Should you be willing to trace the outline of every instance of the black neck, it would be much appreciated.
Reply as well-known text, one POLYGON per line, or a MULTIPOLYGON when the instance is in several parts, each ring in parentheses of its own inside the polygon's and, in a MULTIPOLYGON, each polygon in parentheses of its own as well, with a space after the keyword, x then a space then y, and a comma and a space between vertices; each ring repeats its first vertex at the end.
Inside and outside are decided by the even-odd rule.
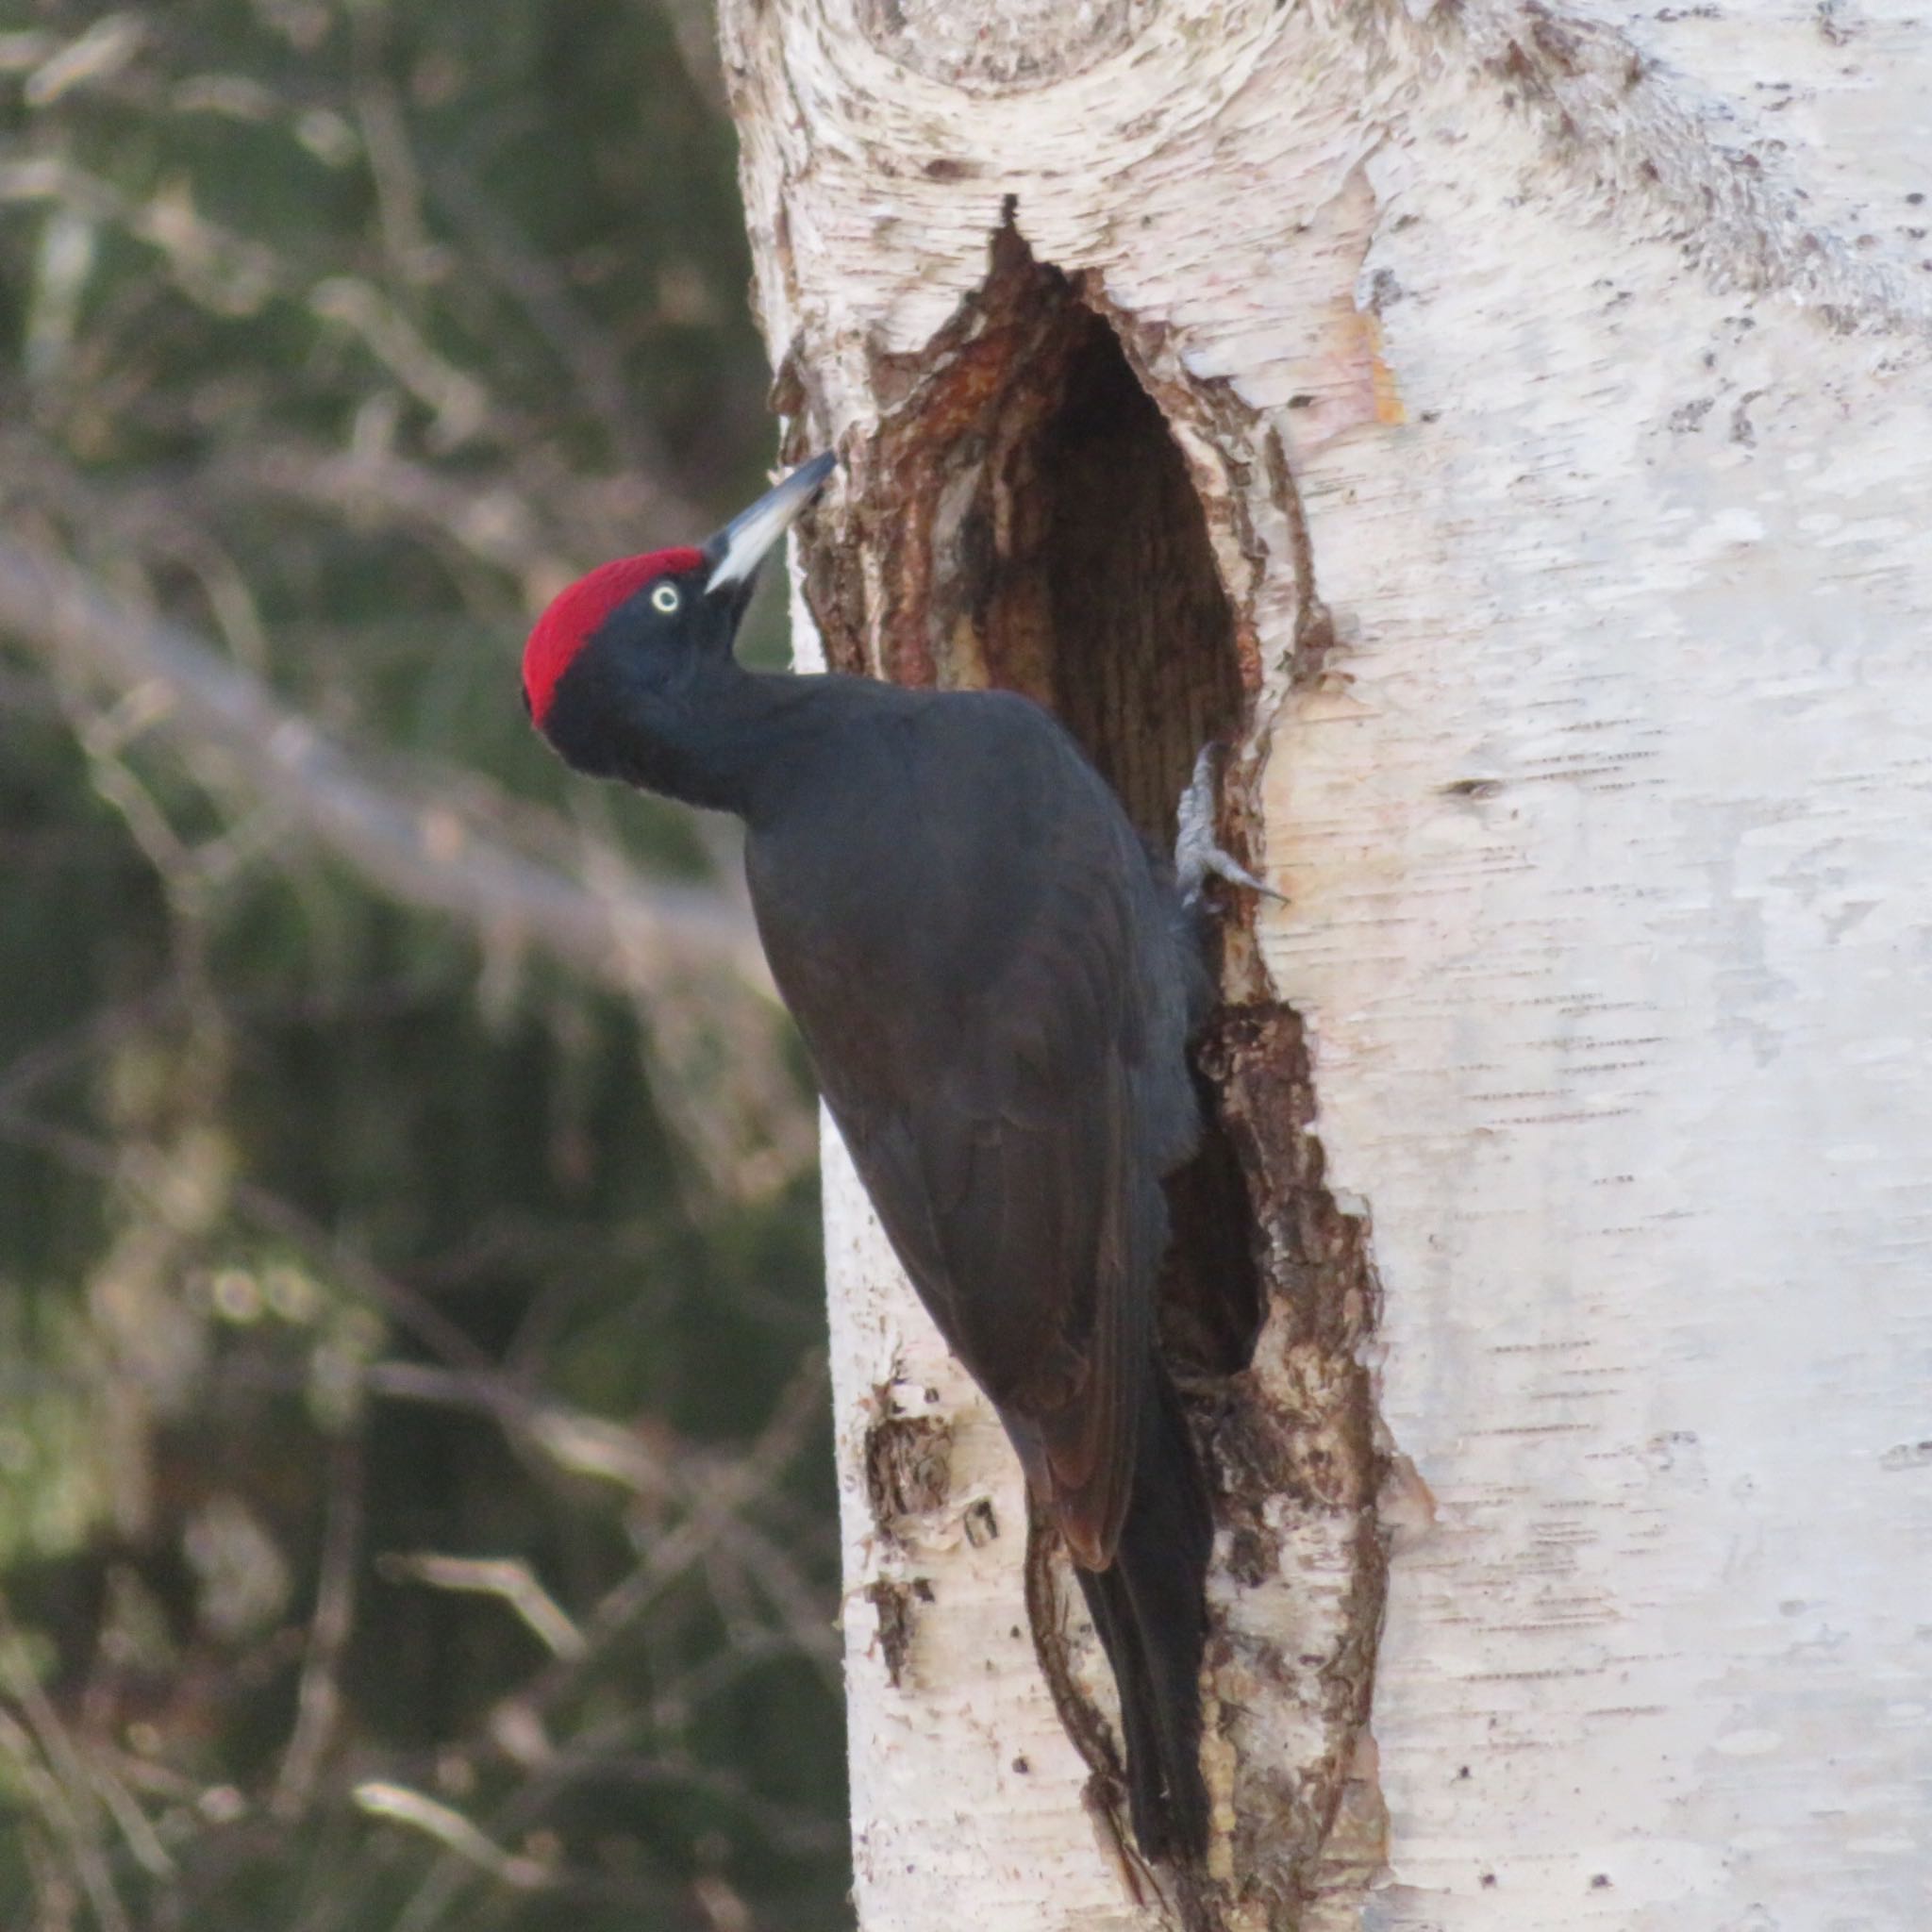
POLYGON ((731 811, 756 824, 780 795, 807 751, 817 717, 829 694, 826 679, 747 671, 728 656, 703 661, 683 689, 672 693, 639 689, 627 693, 614 747, 616 773, 633 784, 694 806, 731 811))

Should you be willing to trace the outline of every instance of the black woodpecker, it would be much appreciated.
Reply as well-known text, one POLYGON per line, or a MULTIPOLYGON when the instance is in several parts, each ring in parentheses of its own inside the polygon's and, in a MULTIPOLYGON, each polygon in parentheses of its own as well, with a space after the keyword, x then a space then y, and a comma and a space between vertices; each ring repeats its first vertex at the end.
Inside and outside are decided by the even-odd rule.
POLYGON ((743 817, 747 877, 768 961, 884 1229, 940 1330, 996 1408, 1041 1509, 1062 1535, 1121 1694, 1133 1829, 1148 1857, 1195 1861, 1208 1840, 1199 1695, 1212 1522, 1204 1476, 1155 1335, 1156 1285, 1169 1229, 1161 1179, 1193 1151, 1199 1122, 1184 1048, 1208 991, 1189 917, 1105 782, 1048 712, 1012 692, 909 690, 858 676, 761 674, 739 665, 732 645, 760 562, 833 470, 829 454, 802 466, 701 547, 666 550, 606 564, 560 594, 537 622, 524 658, 524 693, 534 724, 573 768, 743 817))

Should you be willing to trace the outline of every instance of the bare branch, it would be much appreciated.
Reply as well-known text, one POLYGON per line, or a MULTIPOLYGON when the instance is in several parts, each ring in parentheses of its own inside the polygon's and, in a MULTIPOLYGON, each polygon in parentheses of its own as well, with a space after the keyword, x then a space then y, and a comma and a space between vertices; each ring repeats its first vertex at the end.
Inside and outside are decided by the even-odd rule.
POLYGON ((103 1932, 130 1932, 131 1923, 100 1846, 95 1788, 79 1750, 35 1675, 4 1600, 0 1600, 0 1687, 25 1716, 25 1727, 14 1724, 0 1705, 0 1755, 12 1761, 51 1829, 65 1842, 75 1872, 103 1932))
POLYGON ((684 1495, 705 1464, 701 1457, 684 1457, 673 1463, 652 1450, 636 1430, 544 1400, 491 1368, 475 1366, 460 1371, 419 1362, 389 1361, 370 1365, 361 1383, 372 1393, 390 1399, 472 1408, 487 1414, 518 1441, 566 1474, 610 1481, 643 1498, 663 1499, 684 1495))
POLYGON ((637 467, 607 475, 579 475, 538 452, 483 482, 450 475, 380 443, 340 448, 282 438, 234 442, 208 460, 196 483, 228 496, 266 491, 349 520, 396 524, 456 545, 470 556, 515 576, 528 604, 538 604, 602 557, 684 536, 705 525, 705 509, 662 483, 656 470, 637 467))
POLYGON ((358 1809, 426 1834, 464 1861, 485 1871, 502 1882, 524 1891, 540 1888, 551 1882, 551 1871, 535 1859, 503 1851, 467 1819, 448 1806, 408 1788, 385 1781, 368 1780, 356 1787, 353 1795, 358 1809))
POLYGON ((325 1755, 335 1735, 342 1705, 340 1672, 352 1631, 355 1610, 355 1579, 364 1512, 364 1471, 361 1437, 352 1428, 339 1437, 332 1449, 326 1520, 315 1608, 298 1690, 296 1721, 282 1761, 270 1808, 284 1819, 299 1816, 310 1799, 325 1755))
POLYGON ((768 994, 769 984, 749 922, 739 908, 710 889, 644 881, 614 852, 599 860, 597 890, 512 850, 454 804, 417 805, 375 781, 341 746, 276 701, 265 687, 185 629, 108 598, 66 560, 0 539, 0 625, 49 658, 119 692, 155 686, 167 700, 158 724, 193 747, 217 749, 234 773, 292 816, 308 834, 393 897, 462 919, 491 943, 536 945, 607 984, 639 995, 675 976, 768 994))
POLYGON ((516 1558, 474 1558, 426 1552, 409 1555, 396 1554, 378 1558, 378 1571, 391 1580, 413 1580, 433 1588, 497 1596, 512 1610, 555 1657, 573 1657, 583 1654, 585 1640, 568 1615, 538 1580, 525 1561, 516 1558))

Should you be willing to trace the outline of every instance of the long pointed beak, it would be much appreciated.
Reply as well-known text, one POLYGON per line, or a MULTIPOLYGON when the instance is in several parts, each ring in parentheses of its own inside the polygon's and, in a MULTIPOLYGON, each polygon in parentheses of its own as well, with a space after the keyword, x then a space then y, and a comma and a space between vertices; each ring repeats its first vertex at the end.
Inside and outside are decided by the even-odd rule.
POLYGON ((760 562, 816 495, 836 465, 836 456, 828 451, 798 467, 760 499, 738 515, 703 546, 703 555, 711 567, 707 585, 707 595, 728 595, 741 600, 748 593, 760 562))

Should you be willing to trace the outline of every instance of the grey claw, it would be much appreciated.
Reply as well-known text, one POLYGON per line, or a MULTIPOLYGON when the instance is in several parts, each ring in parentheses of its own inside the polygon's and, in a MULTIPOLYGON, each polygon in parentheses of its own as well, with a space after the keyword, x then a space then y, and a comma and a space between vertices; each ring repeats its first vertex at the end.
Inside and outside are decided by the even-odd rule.
POLYGON ((1215 842, 1213 833, 1216 802, 1213 765, 1214 747, 1211 742, 1203 746, 1197 755, 1191 781, 1179 799, 1174 854, 1175 877, 1184 904, 1191 906, 1198 901, 1208 876, 1212 875, 1285 903, 1285 895, 1255 876, 1215 842))

